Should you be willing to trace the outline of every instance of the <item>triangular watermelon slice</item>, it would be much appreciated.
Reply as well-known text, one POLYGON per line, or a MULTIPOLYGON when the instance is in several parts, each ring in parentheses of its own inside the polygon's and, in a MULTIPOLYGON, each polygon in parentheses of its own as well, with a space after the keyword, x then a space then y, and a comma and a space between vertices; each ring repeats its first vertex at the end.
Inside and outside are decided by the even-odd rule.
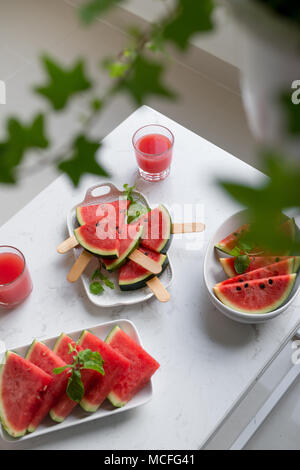
POLYGON ((221 286, 238 282, 243 283, 253 279, 260 279, 282 275, 290 274, 294 273, 294 259, 290 258, 258 269, 228 279, 216 285, 221 286))
MULTIPOLYGON (((120 268, 119 275, 119 283, 120 289, 124 291, 128 291, 137 289, 141 288, 145 286, 147 281, 155 276, 154 274, 144 268, 133 261, 129 260, 120 268)), ((140 246, 138 250, 147 256, 157 262, 162 266, 162 271, 157 275, 160 276, 168 264, 168 260, 167 256, 153 251, 140 246)))
POLYGON ((123 406, 148 383, 151 377, 160 366, 160 364, 152 357, 138 344, 123 331, 120 327, 116 326, 110 332, 105 341, 114 349, 126 357, 130 360, 130 366, 122 375, 117 383, 109 394, 108 398, 114 406, 119 407, 123 406))
POLYGON ((271 277, 263 279, 256 279, 248 281, 245 283, 238 283, 222 285, 216 285, 214 288, 214 292, 218 299, 227 306, 235 310, 246 313, 259 314, 270 312, 281 306, 288 297, 294 285, 296 277, 296 274, 290 274, 281 276, 271 277))
MULTIPOLYGON (((297 272, 299 268, 300 257, 276 256, 250 256, 250 262, 249 267, 244 271, 247 273, 254 270, 264 267, 268 265, 283 261, 284 260, 294 258, 294 272, 297 272)), ((228 277, 234 277, 240 274, 236 272, 234 264, 235 262, 235 258, 220 258, 219 260, 224 270, 228 277)))
POLYGON ((168 211, 165 206, 161 205, 142 216, 139 220, 144 227, 144 231, 142 237, 141 244, 143 247, 159 253, 166 253, 170 245, 172 238, 171 232, 172 230, 172 222, 171 217, 168 211))
POLYGON ((38 410, 41 404, 41 400, 52 380, 52 377, 36 366, 27 360, 11 351, 7 351, 5 357, 5 363, 0 366, 0 419, 5 430, 13 437, 20 437, 24 435, 34 415, 38 410))
POLYGON ((48 413, 53 405, 57 402, 60 397, 65 393, 69 377, 67 369, 57 376, 53 372, 54 368, 63 367, 67 364, 61 359, 43 343, 34 340, 28 351, 27 350, 26 359, 27 359, 47 373, 52 377, 52 381, 48 387, 45 393, 40 407, 36 414, 35 414, 28 427, 28 432, 33 432, 48 413))
MULTIPOLYGON (((62 422, 72 411, 76 407, 78 403, 70 399, 66 392, 64 393, 50 411, 50 415, 53 420, 57 422, 62 422)), ((73 339, 68 336, 63 332, 58 339, 55 345, 53 350, 57 356, 61 358, 64 362, 69 364, 73 363, 73 358, 69 351, 69 344, 73 347, 75 347, 75 343, 73 339)), ((86 369, 81 371, 81 379, 84 386, 85 392, 87 392, 97 378, 99 374, 95 371, 86 369)), ((82 350, 81 346, 77 346, 78 351, 82 350)))
POLYGON ((117 351, 116 351, 100 339, 88 331, 86 329, 81 335, 79 343, 83 349, 89 348, 93 351, 98 351, 104 361, 103 367, 105 372, 104 376, 98 374, 99 377, 81 401, 80 404, 85 411, 91 412, 95 412, 102 403, 113 388, 130 366, 130 361, 117 351))
POLYGON ((119 256, 116 260, 102 259, 102 263, 107 271, 114 271, 122 266, 126 262, 126 258, 138 247, 144 229, 139 223, 135 224, 125 225, 120 228, 118 233, 119 241, 119 256))
POLYGON ((119 258, 119 250, 120 244, 119 240, 117 236, 116 228, 108 228, 100 223, 96 224, 97 223, 83 225, 78 228, 74 230, 74 234, 79 244, 84 248, 93 254, 98 255, 104 258, 119 258))
POLYGON ((128 199, 122 199, 107 203, 96 204, 85 206, 78 206, 76 209, 76 214, 78 222, 81 225, 89 224, 100 221, 104 218, 109 218, 114 220, 114 225, 119 226, 124 224, 126 220, 126 216, 127 212, 130 202, 128 199))

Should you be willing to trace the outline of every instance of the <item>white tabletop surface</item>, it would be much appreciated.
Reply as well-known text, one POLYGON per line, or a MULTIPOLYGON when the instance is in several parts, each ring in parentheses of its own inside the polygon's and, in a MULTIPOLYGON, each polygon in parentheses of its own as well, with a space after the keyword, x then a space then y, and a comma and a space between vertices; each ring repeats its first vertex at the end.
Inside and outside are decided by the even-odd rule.
MULTIPOLYGON (((34 285, 33 293, 24 304, 10 312, 0 312, 0 339, 10 348, 29 343, 35 337, 41 339, 120 318, 129 318, 138 329, 145 347, 160 363, 161 367, 154 377, 154 396, 152 401, 143 407, 111 417, 14 444, 18 448, 51 449, 192 449, 199 448, 284 342, 297 327, 300 320, 299 297, 291 308, 280 317, 264 325, 252 326, 236 323, 222 316, 210 303, 203 281, 203 260, 206 246, 210 237, 222 221, 240 208, 218 188, 214 180, 219 177, 238 178, 248 182, 257 182, 262 176, 259 172, 231 155, 145 105, 136 111, 106 138, 101 160, 111 172, 113 182, 121 188, 124 182, 132 184, 137 177, 135 157, 131 145, 131 137, 134 131, 142 125, 155 122, 168 126, 175 135, 174 159, 170 176, 165 182, 149 184, 138 179, 137 188, 146 195, 152 205, 159 203, 200 204, 204 210, 203 219, 207 226, 201 249, 189 250, 191 242, 186 240, 174 240, 170 250, 174 272, 170 302, 163 304, 154 299, 135 306, 101 310, 88 301, 81 284, 71 285, 66 281, 66 275, 74 260, 72 252, 64 256, 56 254, 56 247, 66 236, 66 216, 72 204, 83 199, 86 189, 100 180, 90 176, 84 178, 79 188, 75 190, 64 176, 58 178, 0 229, 0 244, 11 244, 21 249, 27 258, 34 285)), ((8 444, 0 441, 0 449, 10 448, 8 444)))

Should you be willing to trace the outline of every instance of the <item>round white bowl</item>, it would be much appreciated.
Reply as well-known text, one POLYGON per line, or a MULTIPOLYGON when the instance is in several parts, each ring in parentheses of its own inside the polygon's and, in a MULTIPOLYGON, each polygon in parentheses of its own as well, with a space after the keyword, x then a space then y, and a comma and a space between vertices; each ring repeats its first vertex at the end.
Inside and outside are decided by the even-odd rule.
POLYGON ((246 211, 240 211, 227 219, 217 230, 208 245, 204 261, 204 280, 209 295, 212 302, 218 310, 231 319, 243 323, 254 324, 263 323, 276 317, 286 310, 292 303, 295 299, 299 291, 300 285, 300 275, 298 275, 292 291, 288 298, 280 307, 269 313, 261 314, 244 313, 233 309, 223 304, 215 295, 213 291, 213 288, 215 284, 226 279, 226 275, 219 261, 219 257, 224 257, 228 256, 214 247, 215 244, 224 238, 235 230, 245 222, 245 217, 246 211))

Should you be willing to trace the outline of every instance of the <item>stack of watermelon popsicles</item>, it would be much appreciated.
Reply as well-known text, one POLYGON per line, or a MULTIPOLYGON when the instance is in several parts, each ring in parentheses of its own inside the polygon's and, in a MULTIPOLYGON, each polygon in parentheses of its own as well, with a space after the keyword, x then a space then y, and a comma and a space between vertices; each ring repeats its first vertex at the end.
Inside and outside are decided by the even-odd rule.
POLYGON ((42 343, 36 340, 32 344, 24 358, 13 352, 7 351, 5 361, 0 370, 0 419, 5 430, 13 437, 23 436, 27 432, 33 432, 39 425, 48 413, 55 422, 63 422, 77 405, 76 401, 71 400, 66 391, 69 378, 69 369, 65 369, 61 374, 55 374, 53 370, 72 363, 72 356, 69 345, 76 347, 77 351, 88 349, 99 352, 103 360, 104 376, 92 369, 81 370, 81 379, 84 386, 84 395, 79 405, 87 412, 96 412, 106 398, 116 407, 122 407, 130 400, 147 384, 154 373, 159 367, 159 363, 119 327, 115 326, 104 341, 87 330, 83 331, 76 345, 74 340, 65 334, 61 334, 52 350, 42 343))

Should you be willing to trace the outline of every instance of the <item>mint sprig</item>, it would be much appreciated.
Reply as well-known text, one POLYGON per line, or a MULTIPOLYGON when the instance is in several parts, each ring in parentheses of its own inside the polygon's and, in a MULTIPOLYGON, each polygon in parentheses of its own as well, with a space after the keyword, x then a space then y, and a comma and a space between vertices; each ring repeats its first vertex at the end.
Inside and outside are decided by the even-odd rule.
POLYGON ((114 289, 115 287, 114 282, 109 279, 102 273, 101 272, 99 268, 97 268, 92 275, 91 279, 95 282, 90 283, 90 291, 95 294, 98 295, 100 294, 105 290, 99 281, 95 281, 96 279, 100 279, 104 284, 106 286, 110 288, 110 289, 114 289))
POLYGON ((60 374, 67 369, 70 369, 69 372, 71 374, 68 381, 66 392, 70 399, 78 403, 80 402, 83 397, 85 392, 84 387, 81 376, 81 371, 86 369, 98 371, 103 376, 105 373, 103 366, 104 362, 99 352, 86 349, 81 351, 77 351, 77 342, 74 347, 69 343, 69 354, 75 353, 73 356, 73 363, 65 366, 53 369, 53 373, 56 375, 60 374))
POLYGON ((124 184, 123 186, 124 190, 123 193, 124 197, 132 203, 134 201, 133 198, 132 194, 135 189, 136 189, 136 185, 134 183, 134 185, 130 187, 128 184, 124 184))

